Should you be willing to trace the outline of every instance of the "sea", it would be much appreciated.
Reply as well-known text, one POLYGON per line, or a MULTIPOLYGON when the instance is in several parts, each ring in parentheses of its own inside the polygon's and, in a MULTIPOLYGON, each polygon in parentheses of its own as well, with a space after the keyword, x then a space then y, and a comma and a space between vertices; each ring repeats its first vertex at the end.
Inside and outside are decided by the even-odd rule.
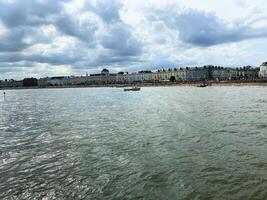
POLYGON ((104 200, 123 199, 173 199, 178 200, 241 199, 267 199, 267 87, 253 86, 231 86, 198 88, 186 87, 149 87, 133 92, 124 92, 122 88, 86 88, 7 90, 4 98, 2 90, 0 94, 0 200, 7 200, 49 200, 55 199, 59 200, 94 199, 104 200))

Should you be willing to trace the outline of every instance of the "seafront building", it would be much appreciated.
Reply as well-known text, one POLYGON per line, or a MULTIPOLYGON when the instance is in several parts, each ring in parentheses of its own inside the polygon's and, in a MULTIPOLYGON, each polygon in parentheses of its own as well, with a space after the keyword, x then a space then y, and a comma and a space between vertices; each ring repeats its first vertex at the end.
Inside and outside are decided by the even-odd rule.
MULTIPOLYGON (((161 69, 153 72, 151 71, 141 71, 133 73, 124 72, 114 73, 110 73, 108 69, 104 69, 98 74, 92 74, 84 76, 68 76, 48 77, 42 78, 38 80, 38 86, 41 87, 67 86, 76 85, 92 85, 115 84, 123 84, 146 83, 153 83, 176 82, 188 82, 211 81, 253 80, 257 80, 260 76, 262 78, 267 77, 267 62, 261 65, 259 71, 259 68, 252 68, 251 66, 247 66, 240 68, 226 68, 218 66, 207 65, 202 67, 194 67, 161 69)), ((29 79, 24 79, 23 81, 19 81, 11 80, 0 81, 0 88, 15 87, 23 87, 27 82, 27 87, 29 84, 29 79)), ((32 86, 36 86, 36 81, 31 78, 32 86)))
POLYGON ((14 79, 9 80, 5 79, 7 80, 0 80, 0 88, 8 88, 13 87, 11 88, 15 87, 13 88, 23 87, 23 83, 22 79, 21 81, 12 80, 14 79))
POLYGON ((249 66, 234 69, 232 68, 225 68, 217 66, 207 65, 208 66, 190 68, 188 67, 184 68, 164 69, 158 70, 154 72, 150 71, 141 71, 133 73, 124 72, 114 73, 110 73, 108 69, 104 69, 98 74, 92 74, 84 76, 58 77, 44 78, 39 80, 39 87, 54 86, 77 85, 91 85, 114 84, 122 84, 145 83, 152 83, 175 82, 192 82, 213 80, 214 81, 244 80, 254 80, 258 78, 259 69, 256 69, 249 66))
POLYGON ((106 69, 103 69, 101 73, 99 74, 89 74, 91 75, 86 74, 86 76, 66 76, 52 77, 48 77, 39 79, 39 83, 38 83, 40 87, 55 86, 66 86, 77 85, 96 84, 109 84, 116 83, 116 78, 117 74, 108 73, 110 72, 106 69))
POLYGON ((267 62, 263 62, 265 63, 262 63, 261 67, 260 65, 259 77, 265 79, 263 78, 267 78, 267 62))

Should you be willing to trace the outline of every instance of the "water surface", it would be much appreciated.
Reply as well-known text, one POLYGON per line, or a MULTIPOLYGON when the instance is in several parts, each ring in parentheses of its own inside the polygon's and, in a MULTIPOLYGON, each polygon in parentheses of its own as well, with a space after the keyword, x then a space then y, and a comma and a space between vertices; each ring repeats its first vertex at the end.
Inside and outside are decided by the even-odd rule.
POLYGON ((267 87, 211 87, 207 88, 179 87, 162 88, 144 88, 139 92, 125 92, 120 88, 15 90, 7 91, 6 100, 0 99, 0 199, 141 199, 267 199, 267 87))

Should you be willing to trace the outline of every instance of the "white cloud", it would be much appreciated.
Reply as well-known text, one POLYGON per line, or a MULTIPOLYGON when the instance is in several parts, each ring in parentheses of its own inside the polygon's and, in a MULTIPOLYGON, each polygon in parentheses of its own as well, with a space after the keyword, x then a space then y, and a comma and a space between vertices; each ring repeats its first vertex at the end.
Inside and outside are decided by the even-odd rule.
POLYGON ((23 1, 17 0, 10 1, 0 0, 0 79, 11 78, 22 78, 27 75, 36 76, 62 75, 79 74, 87 72, 96 72, 103 66, 108 66, 112 70, 134 71, 144 69, 154 69, 158 67, 197 65, 210 64, 231 66, 258 65, 266 59, 267 46, 263 44, 267 36, 267 16, 263 10, 267 10, 267 3, 263 0, 248 1, 228 0, 221 2, 210 0, 166 0, 162 1, 148 0, 124 0, 114 0, 110 1, 98 0, 61 0, 56 2, 52 0, 27 0, 23 1))

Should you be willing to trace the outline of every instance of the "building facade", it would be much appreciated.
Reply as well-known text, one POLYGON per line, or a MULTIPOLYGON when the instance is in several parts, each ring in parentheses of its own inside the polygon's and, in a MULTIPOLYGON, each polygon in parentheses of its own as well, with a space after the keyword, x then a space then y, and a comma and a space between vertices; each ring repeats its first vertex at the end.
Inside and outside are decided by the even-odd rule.
POLYGON ((108 69, 104 69, 98 74, 92 74, 84 76, 57 77, 43 78, 38 80, 38 84, 40 87, 53 86, 80 85, 92 85, 115 84, 122 84, 145 83, 175 82, 186 82, 209 81, 207 80, 214 81, 241 80, 252 80, 257 79, 259 74, 262 77, 267 77, 267 63, 264 63, 261 67, 260 74, 258 68, 253 68, 249 66, 241 68, 227 68, 209 65, 201 67, 190 67, 182 68, 166 69, 158 70, 154 72, 150 71, 141 71, 133 73, 124 72, 114 73, 110 73, 108 69))
POLYGON ((10 80, 0 80, 0 88, 16 88, 23 87, 23 83, 22 79, 21 81, 17 81, 12 79, 10 80))
POLYGON ((262 64, 260 67, 259 76, 261 78, 267 78, 267 62, 265 62, 263 63, 262 64))

